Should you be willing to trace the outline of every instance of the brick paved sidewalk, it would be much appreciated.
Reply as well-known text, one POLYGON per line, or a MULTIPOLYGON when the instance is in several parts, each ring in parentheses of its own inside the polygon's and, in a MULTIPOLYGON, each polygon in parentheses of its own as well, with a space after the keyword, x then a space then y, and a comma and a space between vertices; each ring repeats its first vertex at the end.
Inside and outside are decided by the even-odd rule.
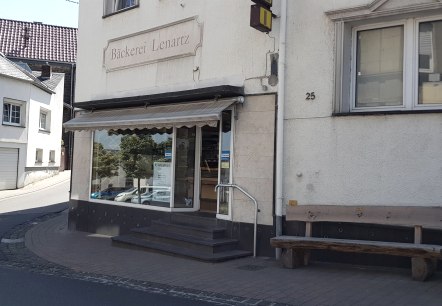
POLYGON ((206 263, 149 252, 113 247, 109 238, 80 232, 71 232, 67 230, 67 214, 64 213, 34 227, 26 233, 25 241, 26 247, 39 256, 51 262, 77 270, 134 280, 152 282, 157 284, 254 299, 258 301, 270 301, 298 305, 441 305, 442 295, 442 276, 439 272, 430 281, 424 282, 412 281, 408 269, 394 269, 364 268, 345 265, 313 264, 307 268, 291 270, 281 268, 274 260, 266 258, 247 258, 216 264, 206 263))

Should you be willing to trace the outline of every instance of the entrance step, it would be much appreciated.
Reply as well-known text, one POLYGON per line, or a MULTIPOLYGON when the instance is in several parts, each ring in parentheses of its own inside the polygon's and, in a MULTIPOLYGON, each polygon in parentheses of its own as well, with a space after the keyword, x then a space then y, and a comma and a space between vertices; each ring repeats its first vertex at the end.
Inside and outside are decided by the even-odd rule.
POLYGON ((146 240, 172 244, 174 245, 196 250, 207 253, 217 253, 225 251, 234 250, 237 246, 238 241, 234 239, 224 238, 220 238, 214 239, 197 237, 189 235, 184 235, 169 229, 158 230, 153 228, 147 227, 149 228, 143 228, 133 229, 132 232, 135 237, 146 240))
POLYGON ((218 223, 218 219, 216 219, 214 215, 210 216, 209 214, 196 214, 176 213, 172 213, 170 216, 170 222, 174 224, 177 224, 189 226, 202 227, 210 228, 217 227, 218 223))
POLYGON ((151 226, 152 229, 160 230, 165 231, 169 231, 191 236, 212 239, 221 238, 225 237, 225 233, 226 229, 221 227, 216 226, 212 227, 193 225, 174 224, 167 221, 161 220, 155 220, 157 221, 152 221, 151 226))
POLYGON ((239 250, 233 250, 217 253, 212 254, 199 252, 194 250, 183 247, 177 246, 176 245, 150 241, 147 240, 129 236, 121 236, 112 238, 113 244, 119 246, 135 248, 139 249, 155 251, 163 253, 191 258, 207 262, 221 262, 238 258, 250 256, 253 254, 251 252, 239 250))
POLYGON ((165 253, 193 258, 199 260, 211 262, 218 262, 246 256, 252 256, 251 252, 237 249, 238 244, 237 240, 226 237, 226 228, 220 226, 214 217, 207 217, 190 214, 178 213, 180 214, 171 214, 168 219, 152 221, 151 226, 142 228, 133 228, 129 234, 117 236, 112 238, 113 245, 119 246, 140 248, 148 250, 155 250, 165 253))

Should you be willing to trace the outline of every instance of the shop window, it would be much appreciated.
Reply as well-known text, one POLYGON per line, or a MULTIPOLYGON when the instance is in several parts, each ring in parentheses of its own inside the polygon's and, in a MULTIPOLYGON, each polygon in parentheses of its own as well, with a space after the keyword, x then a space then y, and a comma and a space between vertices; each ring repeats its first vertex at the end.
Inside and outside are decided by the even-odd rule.
POLYGON ((169 208, 171 203, 172 153, 172 143, 173 129, 157 129, 115 132, 111 131, 95 131, 94 136, 92 159, 91 199, 114 201, 131 205, 151 206, 169 208))
POLYGON ((19 101, 5 98, 3 102, 3 124, 5 125, 20 126, 24 126, 24 102, 19 101))
MULTIPOLYGON (((226 110, 222 112, 221 131, 221 136, 220 143, 221 141, 220 170, 220 177, 219 182, 222 184, 227 184, 231 183, 231 169, 232 147, 232 110, 226 110)), ((219 189, 218 200, 219 198, 218 213, 222 215, 229 215, 230 192, 230 188, 222 187, 219 189)))
POLYGON ((104 0, 104 14, 105 16, 138 6, 138 1, 140 0, 104 0))
POLYGON ((184 127, 176 129, 176 151, 175 174, 174 199, 174 208, 192 208, 194 205, 194 184, 195 162, 196 127, 188 128, 184 127))
POLYGON ((337 55, 335 105, 335 113, 356 113, 361 112, 438 110, 442 109, 442 46, 436 42, 442 39, 442 18, 420 17, 415 18, 399 19, 392 21, 367 20, 367 24, 359 20, 339 23, 337 37, 342 37, 338 40, 337 55))

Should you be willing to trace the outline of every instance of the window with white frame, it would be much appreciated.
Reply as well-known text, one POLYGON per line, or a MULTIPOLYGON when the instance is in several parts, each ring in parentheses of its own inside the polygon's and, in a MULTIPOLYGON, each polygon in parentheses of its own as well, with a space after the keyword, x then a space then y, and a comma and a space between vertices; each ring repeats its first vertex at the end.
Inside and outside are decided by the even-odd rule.
POLYGON ((104 15, 107 15, 133 7, 137 6, 139 0, 104 0, 104 15))
POLYGON ((40 109, 39 124, 39 129, 45 131, 50 131, 50 111, 45 109, 40 109))
POLYGON ((3 124, 7 125, 20 126, 24 126, 24 102, 19 101, 5 98, 3 102, 3 124))
POLYGON ((42 163, 43 159, 43 149, 36 149, 36 158, 35 163, 42 163))
POLYGON ((55 150, 50 150, 49 155, 49 161, 50 163, 54 163, 55 161, 55 150))
POLYGON ((430 17, 421 15, 413 17, 403 18, 392 21, 390 17, 385 23, 378 19, 372 19, 343 22, 338 22, 337 45, 336 91, 335 98, 335 113, 340 113, 384 111, 405 111, 438 110, 442 109, 442 15, 430 17))

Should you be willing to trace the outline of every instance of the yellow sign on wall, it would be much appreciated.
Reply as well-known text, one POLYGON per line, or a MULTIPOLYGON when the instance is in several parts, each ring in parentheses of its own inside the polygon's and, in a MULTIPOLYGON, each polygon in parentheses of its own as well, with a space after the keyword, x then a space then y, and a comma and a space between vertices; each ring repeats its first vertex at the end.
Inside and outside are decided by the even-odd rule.
POLYGON ((252 5, 251 8, 251 13, 250 26, 262 32, 270 32, 272 29, 272 14, 271 10, 259 5, 252 5))

